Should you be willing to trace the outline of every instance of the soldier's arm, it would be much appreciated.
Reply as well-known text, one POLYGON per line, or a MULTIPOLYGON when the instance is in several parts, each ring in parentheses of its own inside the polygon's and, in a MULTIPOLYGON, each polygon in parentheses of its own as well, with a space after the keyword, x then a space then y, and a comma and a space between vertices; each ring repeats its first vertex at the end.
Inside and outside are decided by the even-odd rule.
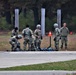
POLYGON ((30 32, 31 30, 31 35, 33 35, 33 31, 31 29, 30 32))
POLYGON ((37 34, 37 30, 34 31, 34 36, 37 37, 38 35, 37 34))
POLYGON ((24 33, 24 29, 22 32, 23 37, 25 37, 24 33))
POLYGON ((62 34, 62 27, 60 30, 60 37, 62 34))

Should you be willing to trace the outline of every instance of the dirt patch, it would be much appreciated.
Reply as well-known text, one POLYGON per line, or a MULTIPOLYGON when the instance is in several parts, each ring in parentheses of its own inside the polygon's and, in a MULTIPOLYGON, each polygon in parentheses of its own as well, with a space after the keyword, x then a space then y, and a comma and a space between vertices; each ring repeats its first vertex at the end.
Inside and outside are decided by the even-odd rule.
POLYGON ((9 31, 0 31, 0 35, 5 35, 9 33, 9 31))
MULTIPOLYGON (((2 32, 4 31, 0 32, 0 49, 1 51, 6 50, 10 50, 11 48, 10 43, 9 45, 9 40, 11 36, 10 37, 11 33, 7 31, 8 32, 2 32)), ((68 49, 66 50, 71 51, 76 51, 76 35, 69 35, 68 38, 68 49)), ((49 47, 50 43, 50 38, 47 36, 45 36, 42 41, 41 46, 42 48, 46 48, 49 47)), ((54 48, 55 48, 54 45, 54 40, 53 42, 54 34, 51 38, 51 47, 54 48)), ((21 44, 21 48, 23 49, 23 41, 25 40, 22 39, 20 40, 19 40, 21 44)), ((60 51, 65 51, 65 49, 60 49, 60 51)), ((61 46, 61 42, 60 40, 59 46, 61 46)))

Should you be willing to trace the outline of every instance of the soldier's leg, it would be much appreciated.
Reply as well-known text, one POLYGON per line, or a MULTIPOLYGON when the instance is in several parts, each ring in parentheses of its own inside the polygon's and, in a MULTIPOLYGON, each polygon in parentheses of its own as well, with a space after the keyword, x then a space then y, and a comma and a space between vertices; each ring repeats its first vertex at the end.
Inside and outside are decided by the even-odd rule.
POLYGON ((34 42, 35 48, 36 46, 36 40, 35 38, 34 42))
POLYGON ((40 48, 41 44, 41 40, 39 38, 38 46, 39 50, 41 50, 41 46, 40 48))
POLYGON ((56 38, 55 47, 56 47, 56 51, 60 50, 59 49, 59 38, 56 38))
POLYGON ((39 39, 35 39, 35 48, 36 52, 38 49, 39 51, 40 45, 39 39))
POLYGON ((18 41, 16 50, 19 51, 21 50, 20 45, 20 43, 18 41))
POLYGON ((37 49, 37 40, 35 38, 34 43, 35 52, 37 49))
POLYGON ((35 40, 33 40, 32 45, 32 50, 36 51, 34 50, 36 50, 35 44, 35 40))
POLYGON ((37 51, 38 47, 38 39, 35 39, 35 48, 37 51))
POLYGON ((31 48, 29 48, 33 51, 35 51, 35 42, 34 44, 35 40, 36 39, 32 38, 30 40, 31 48))
POLYGON ((28 42, 28 50, 31 51, 32 49, 31 50, 31 45, 32 43, 30 39, 28 42))
POLYGON ((67 49, 67 37, 65 37, 65 49, 67 49))
POLYGON ((11 45, 11 50, 14 51, 14 45, 11 45))
POLYGON ((40 48, 40 40, 38 39, 36 39, 36 48, 39 52, 40 48))
POLYGON ((31 50, 34 51, 35 51, 35 47, 33 42, 31 45, 31 50))
POLYGON ((16 43, 11 41, 10 43, 11 45, 11 50, 14 51, 14 47, 15 45, 14 44, 16 43))
POLYGON ((33 39, 31 45, 31 50, 35 51, 35 43, 33 39))
POLYGON ((63 48, 64 38, 65 37, 61 37, 61 50, 63 48))
POLYGON ((23 46, 24 44, 23 49, 26 50, 27 41, 25 40, 24 39, 23 46))
POLYGON ((17 45, 19 49, 21 49, 20 45, 19 41, 17 45))
POLYGON ((57 37, 55 40, 55 48, 57 52, 57 37))
POLYGON ((17 44, 15 43, 13 46, 13 51, 16 51, 17 44))

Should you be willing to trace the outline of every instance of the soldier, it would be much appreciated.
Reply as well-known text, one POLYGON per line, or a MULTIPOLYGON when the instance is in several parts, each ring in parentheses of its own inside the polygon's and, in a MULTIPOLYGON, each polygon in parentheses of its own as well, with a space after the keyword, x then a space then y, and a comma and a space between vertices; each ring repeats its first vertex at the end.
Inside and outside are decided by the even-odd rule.
POLYGON ((56 51, 60 50, 59 49, 59 45, 60 33, 60 29, 58 28, 58 24, 56 23, 54 24, 55 32, 55 38, 54 38, 56 51))
POLYGON ((20 51, 21 49, 20 48, 20 44, 18 40, 19 39, 21 39, 23 37, 20 35, 16 36, 11 37, 10 41, 9 39, 9 43, 10 43, 12 47, 11 46, 12 51, 20 51))
POLYGON ((11 37, 19 35, 18 34, 18 27, 16 27, 12 30, 12 34, 11 37))
POLYGON ((27 24, 25 29, 23 29, 22 34, 24 38, 24 44, 23 42, 24 46, 24 50, 26 50, 27 43, 28 45, 28 50, 31 50, 32 39, 33 31, 29 28, 29 24, 28 26, 27 24))
POLYGON ((35 39, 35 46, 37 50, 41 50, 40 46, 41 44, 42 35, 41 34, 41 25, 38 24, 36 27, 36 30, 34 31, 35 39))
POLYGON ((63 27, 60 29, 61 39, 61 50, 63 48, 63 44, 65 44, 65 49, 67 49, 67 37, 69 33, 69 29, 66 27, 66 23, 63 23, 63 27))

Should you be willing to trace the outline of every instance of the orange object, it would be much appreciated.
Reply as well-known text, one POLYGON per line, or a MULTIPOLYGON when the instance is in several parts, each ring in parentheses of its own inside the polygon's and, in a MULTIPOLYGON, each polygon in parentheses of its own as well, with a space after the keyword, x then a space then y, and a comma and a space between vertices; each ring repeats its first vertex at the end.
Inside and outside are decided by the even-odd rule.
POLYGON ((49 36, 51 37, 52 35, 51 30, 48 35, 49 36))

